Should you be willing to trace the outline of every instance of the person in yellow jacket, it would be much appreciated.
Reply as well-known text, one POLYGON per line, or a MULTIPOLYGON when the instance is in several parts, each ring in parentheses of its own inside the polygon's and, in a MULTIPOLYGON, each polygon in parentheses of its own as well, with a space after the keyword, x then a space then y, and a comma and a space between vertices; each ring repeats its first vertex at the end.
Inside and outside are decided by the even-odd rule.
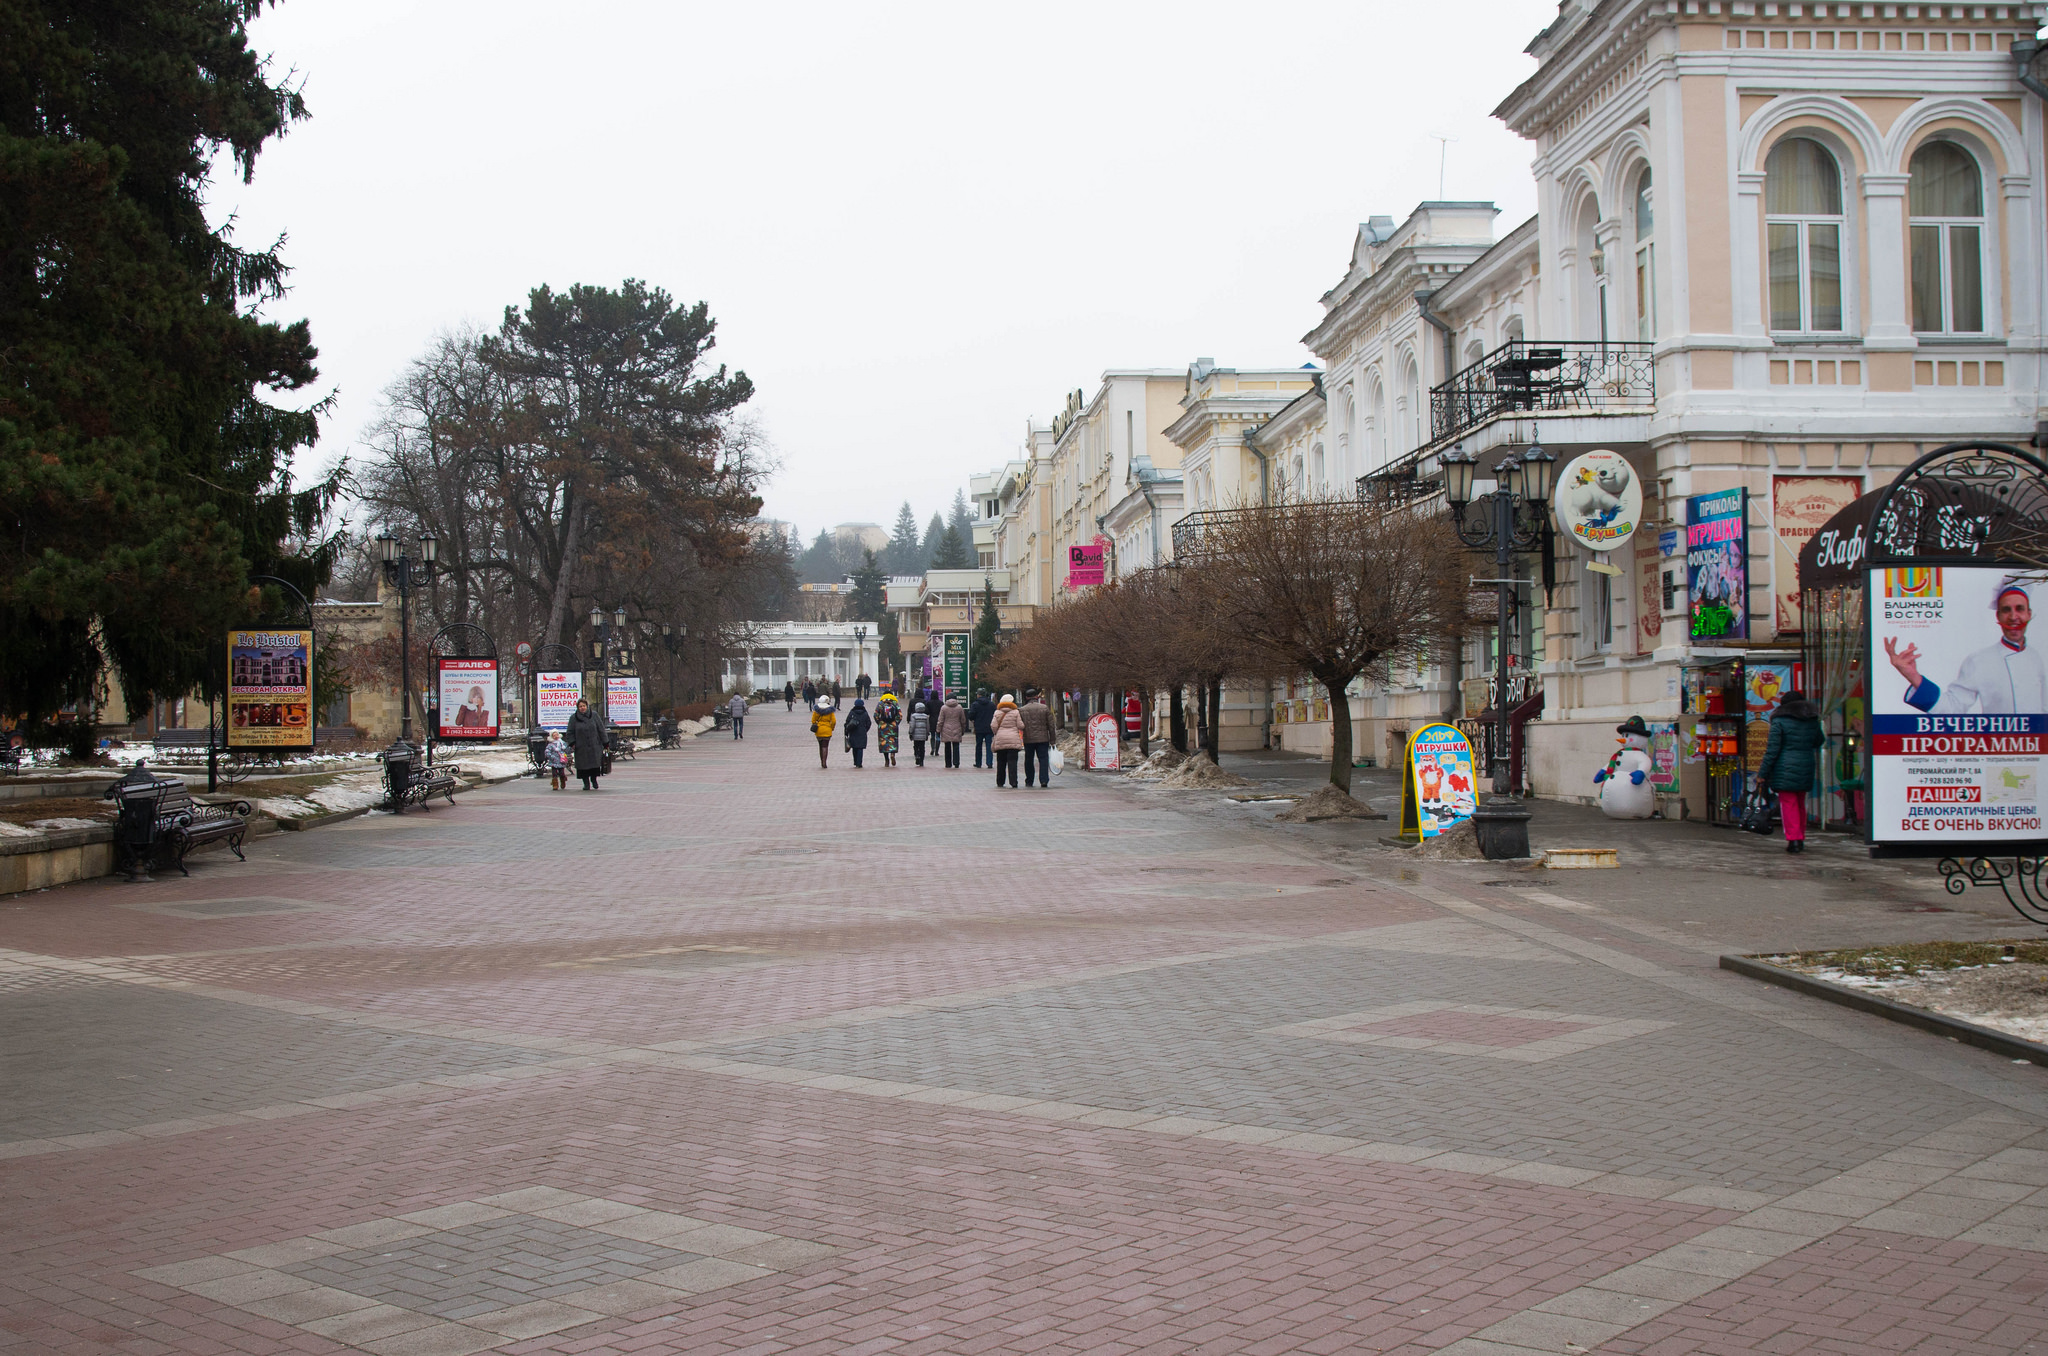
POLYGON ((832 701, 822 696, 817 702, 811 721, 811 730, 818 740, 821 771, 827 768, 829 751, 837 720, 832 701))

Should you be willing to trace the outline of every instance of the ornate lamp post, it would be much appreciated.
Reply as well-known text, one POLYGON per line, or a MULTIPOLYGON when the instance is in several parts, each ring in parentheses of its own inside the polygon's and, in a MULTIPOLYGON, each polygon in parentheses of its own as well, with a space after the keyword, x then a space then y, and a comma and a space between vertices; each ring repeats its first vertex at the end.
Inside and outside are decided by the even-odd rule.
POLYGON ((675 701, 674 674, 676 658, 681 651, 687 638, 687 624, 679 624, 673 627, 665 621, 660 627, 662 644, 669 657, 668 680, 668 702, 672 719, 676 705, 675 701))
MULTIPOLYGON (((624 633, 626 622, 626 610, 622 603, 608 616, 601 606, 593 603, 589 618, 593 633, 593 654, 600 666, 599 704, 601 728, 609 729, 609 677, 615 650, 621 656, 630 654, 616 639, 624 633)), ((622 657, 621 666, 628 661, 622 657)))
POLYGON ((859 675, 866 671, 866 667, 864 663, 864 644, 868 628, 864 625, 856 625, 854 629, 854 637, 856 643, 854 661, 856 687, 857 687, 859 675))
POLYGON ((1518 582, 1509 577, 1514 552, 1540 546, 1557 458, 1540 447, 1540 435, 1519 457, 1510 455, 1494 466, 1495 489, 1475 500, 1473 493, 1476 459, 1459 448, 1441 458, 1446 494, 1461 542, 1476 550, 1493 549, 1496 572, 1497 610, 1496 672, 1491 756, 1492 798, 1474 811, 1482 854, 1493 859, 1526 857, 1528 812, 1511 798, 1507 721, 1508 643, 1518 582), (1468 505, 1481 510, 1468 521, 1468 505))
POLYGON ((431 577, 437 557, 438 541, 431 532, 422 532, 418 537, 418 557, 407 554, 404 540, 388 531, 376 538, 386 578, 398 588, 400 596, 401 646, 401 740, 409 744, 412 740, 411 709, 413 694, 410 684, 409 615, 409 596, 412 588, 424 586, 431 577))

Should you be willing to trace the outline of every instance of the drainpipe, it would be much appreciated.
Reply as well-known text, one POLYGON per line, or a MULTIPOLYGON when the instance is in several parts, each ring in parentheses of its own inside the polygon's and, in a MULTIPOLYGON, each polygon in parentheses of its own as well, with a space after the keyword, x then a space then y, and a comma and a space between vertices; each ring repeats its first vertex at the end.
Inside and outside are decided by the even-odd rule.
POLYGON ((1139 483, 1139 487, 1148 504, 1150 510, 1151 556, 1151 565, 1156 568, 1161 564, 1160 553, 1160 530, 1159 507, 1152 495, 1150 482, 1141 476, 1139 483))
POLYGON ((1261 503, 1262 507, 1270 505, 1269 458, 1256 444, 1256 428, 1247 427, 1242 436, 1243 448, 1259 459, 1260 469, 1261 503))
POLYGON ((2017 69, 2016 75, 2022 86, 2048 102, 2048 86, 2032 74, 2032 66, 2036 57, 2047 44, 2035 39, 2015 39, 2010 50, 2017 69))
POLYGON ((1413 293, 1421 317, 1440 332, 1443 338, 1444 360, 1443 380, 1448 381, 1456 374, 1455 329, 1429 309, 1429 303, 1435 294, 1433 290, 1424 290, 1413 293))

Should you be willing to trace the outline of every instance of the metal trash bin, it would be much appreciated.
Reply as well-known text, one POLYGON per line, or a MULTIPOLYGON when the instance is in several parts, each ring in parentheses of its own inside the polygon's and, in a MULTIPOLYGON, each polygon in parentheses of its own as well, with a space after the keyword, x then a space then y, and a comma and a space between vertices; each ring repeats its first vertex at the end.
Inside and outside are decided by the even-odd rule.
POLYGON ((149 867, 155 852, 157 840, 157 810, 165 785, 147 771, 141 762, 116 782, 105 793, 118 802, 116 837, 128 859, 128 883, 150 883, 149 867))
POLYGON ((390 810, 394 813, 402 814, 409 793, 414 767, 418 759, 418 753, 412 745, 398 739, 380 755, 384 762, 390 810))

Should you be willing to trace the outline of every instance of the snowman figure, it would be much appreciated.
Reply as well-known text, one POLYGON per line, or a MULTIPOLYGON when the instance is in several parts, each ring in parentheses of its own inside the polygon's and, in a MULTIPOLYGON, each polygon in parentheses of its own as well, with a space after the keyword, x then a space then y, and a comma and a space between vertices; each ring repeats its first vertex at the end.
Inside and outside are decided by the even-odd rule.
POLYGON ((1651 733, 1641 717, 1637 714, 1616 729, 1622 746, 1611 758, 1605 768, 1595 774, 1594 781, 1600 788, 1599 803, 1606 816, 1619 819, 1648 819, 1654 814, 1656 807, 1656 789, 1647 782, 1652 763, 1649 751, 1651 733))

